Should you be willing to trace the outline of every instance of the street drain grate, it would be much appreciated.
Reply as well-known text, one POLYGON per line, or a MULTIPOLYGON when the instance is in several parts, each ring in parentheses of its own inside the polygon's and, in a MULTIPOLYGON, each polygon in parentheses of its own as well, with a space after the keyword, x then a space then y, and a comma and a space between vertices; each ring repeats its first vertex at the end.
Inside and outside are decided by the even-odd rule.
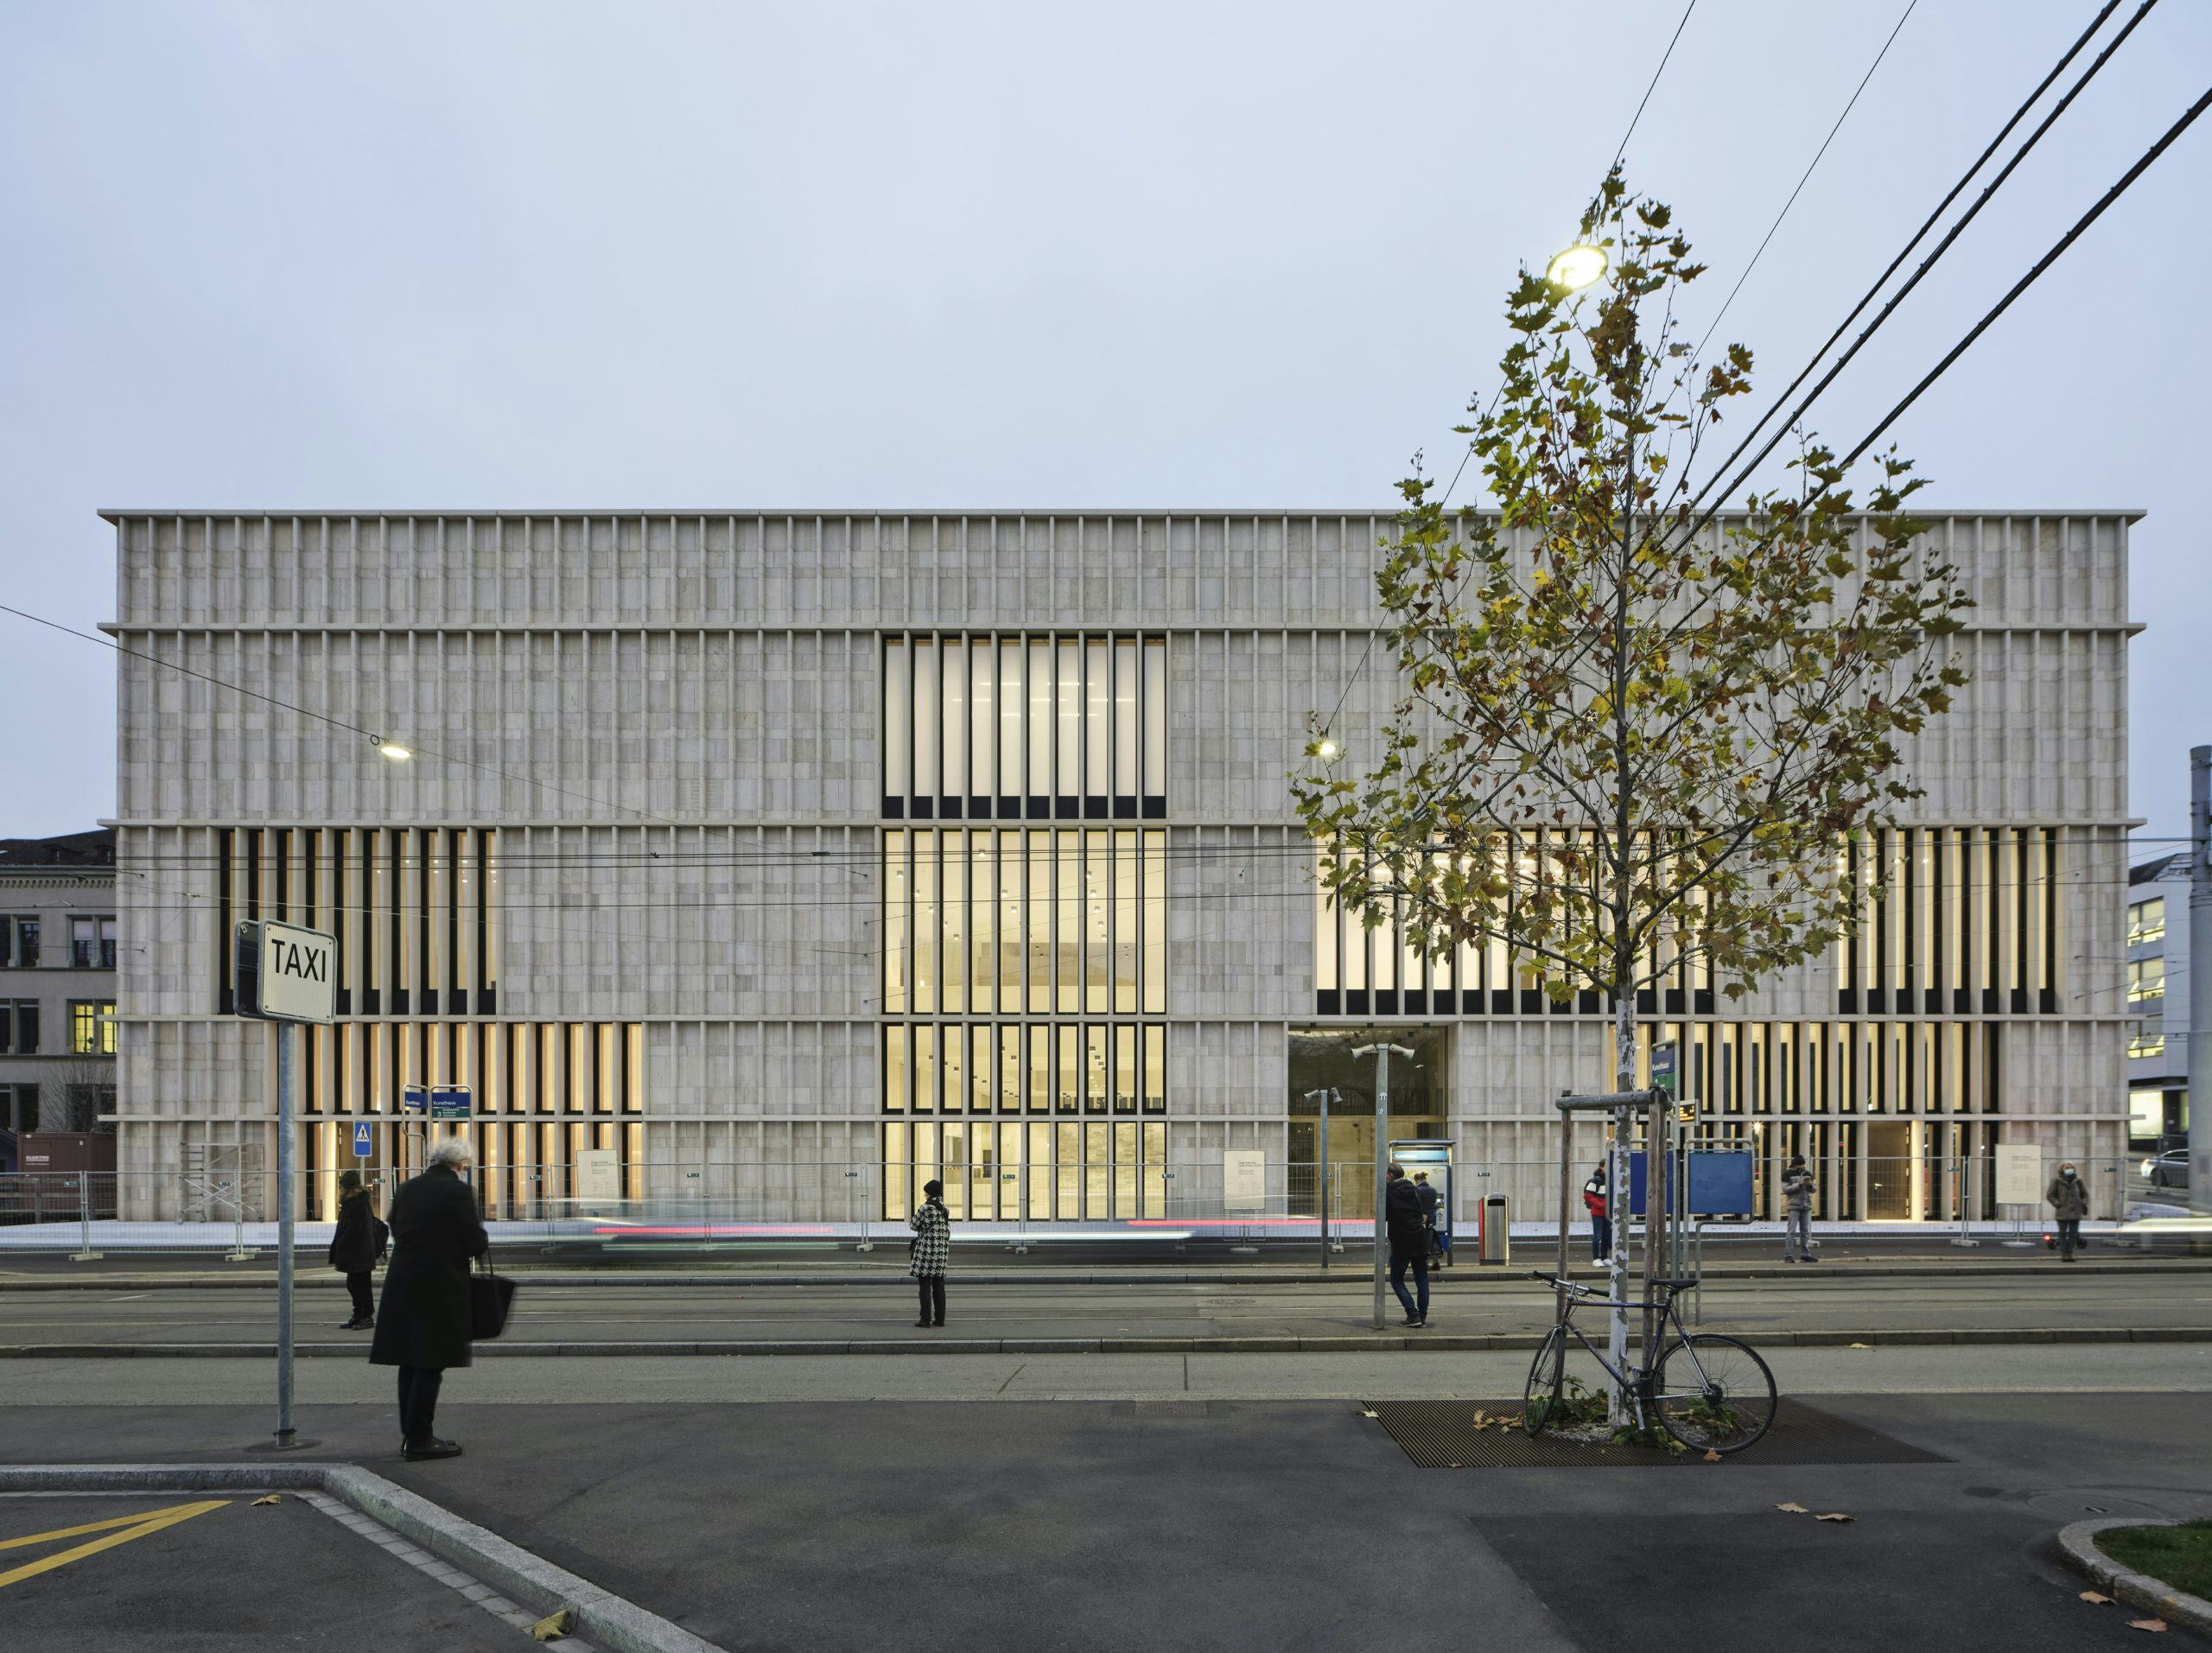
MULTIPOLYGON (((1531 1440, 1515 1422, 1502 1431, 1495 1422, 1478 1431, 1472 1423, 1477 1414, 1518 1420, 1520 1407, 1510 1402, 1382 1401, 1365 1405, 1417 1467, 1452 1468, 1659 1466, 1686 1464, 1710 1467, 1699 1453, 1569 1441, 1548 1434, 1531 1440)), ((1866 1464, 1944 1463, 1951 1459, 1785 1396, 1765 1437, 1728 1461, 1746 1464, 1787 1465, 1866 1464)))

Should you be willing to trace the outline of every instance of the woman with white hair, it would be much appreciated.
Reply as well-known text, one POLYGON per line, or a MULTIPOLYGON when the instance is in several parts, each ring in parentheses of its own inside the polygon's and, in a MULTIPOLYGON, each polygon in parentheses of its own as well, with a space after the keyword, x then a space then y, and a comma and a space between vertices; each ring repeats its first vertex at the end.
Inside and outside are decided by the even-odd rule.
POLYGON ((459 1456, 461 1446, 434 1434, 435 1413, 444 1369, 471 1364, 472 1306, 468 1276, 471 1261, 488 1250, 488 1237, 479 1217, 475 1195, 465 1177, 474 1157, 467 1138, 453 1135, 432 1145, 426 1170, 404 1185, 392 1204, 388 1223, 394 1249, 372 1338, 370 1363, 397 1367, 403 1459, 411 1460, 459 1456))

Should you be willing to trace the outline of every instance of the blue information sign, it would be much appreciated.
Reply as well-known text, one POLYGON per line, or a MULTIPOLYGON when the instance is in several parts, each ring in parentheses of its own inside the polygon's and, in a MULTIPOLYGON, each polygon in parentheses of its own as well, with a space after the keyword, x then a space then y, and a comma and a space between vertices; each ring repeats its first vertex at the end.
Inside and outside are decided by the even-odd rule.
POLYGON ((401 1100, 403 1108, 410 1110, 421 1111, 428 1108, 429 1089, 424 1085, 412 1083, 403 1084, 401 1100))
POLYGON ((354 1157, 365 1159, 372 1156, 373 1152, 372 1127, 370 1122, 363 1120, 353 1122, 352 1135, 352 1150, 354 1157))
POLYGON ((430 1088, 429 1113, 430 1117, 441 1119, 468 1118, 472 1112, 470 1088, 461 1085, 439 1085, 430 1088))

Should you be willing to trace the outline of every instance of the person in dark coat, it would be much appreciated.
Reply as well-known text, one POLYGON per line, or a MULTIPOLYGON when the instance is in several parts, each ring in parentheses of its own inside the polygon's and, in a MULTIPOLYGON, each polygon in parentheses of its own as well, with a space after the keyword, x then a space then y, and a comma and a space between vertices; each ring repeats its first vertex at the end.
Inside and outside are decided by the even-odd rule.
POLYGON ((352 1300, 352 1318, 339 1329, 353 1330, 370 1328, 374 1323, 374 1305, 371 1287, 371 1273, 385 1252, 389 1230, 375 1215, 373 1198, 358 1170, 347 1169, 338 1177, 339 1203, 335 1234, 327 1255, 328 1264, 344 1274, 352 1300))
POLYGON ((2071 1162, 2063 1163, 2046 1190, 2046 1200, 2052 1205, 2056 1228, 2056 1242, 2062 1262, 2070 1263, 2080 1243, 2080 1223, 2088 1213, 2088 1191, 2071 1162))
POLYGON ((1385 1217, 1391 1257, 1390 1283, 1406 1313, 1405 1326, 1425 1327, 1429 1295, 1428 1265, 1429 1235, 1420 1196, 1400 1167, 1394 1165, 1388 1167, 1385 1217), (1409 1294, 1404 1281, 1408 1265, 1413 1268, 1417 1295, 1409 1294))
POLYGON ((1431 1236, 1430 1252, 1432 1261, 1440 1268, 1449 1265, 1450 1259, 1450 1238, 1448 1226, 1444 1219, 1441 1192, 1427 1180, 1427 1173, 1414 1173, 1413 1181, 1424 1213, 1424 1220, 1431 1236))
POLYGON ((378 1312, 370 1355, 371 1364, 397 1366, 403 1458, 410 1460, 458 1456, 460 1446, 435 1435, 433 1426, 443 1370, 471 1364, 472 1307, 469 1263, 488 1249, 488 1237, 480 1218, 475 1195, 463 1174, 471 1165, 472 1151, 465 1139, 453 1135, 432 1147, 428 1169, 403 1186, 393 1202, 389 1228, 396 1247, 378 1312))

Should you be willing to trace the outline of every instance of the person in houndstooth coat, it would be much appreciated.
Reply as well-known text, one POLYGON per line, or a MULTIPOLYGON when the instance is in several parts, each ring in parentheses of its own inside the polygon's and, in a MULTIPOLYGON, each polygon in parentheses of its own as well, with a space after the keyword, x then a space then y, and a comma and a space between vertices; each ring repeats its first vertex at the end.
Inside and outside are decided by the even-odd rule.
POLYGON ((933 1179, 924 1185, 925 1202, 908 1219, 916 1237, 910 1245, 910 1273, 918 1281, 920 1316, 916 1324, 923 1327, 944 1326, 945 1281, 950 1254, 950 1217, 943 1199, 943 1184, 933 1179))

